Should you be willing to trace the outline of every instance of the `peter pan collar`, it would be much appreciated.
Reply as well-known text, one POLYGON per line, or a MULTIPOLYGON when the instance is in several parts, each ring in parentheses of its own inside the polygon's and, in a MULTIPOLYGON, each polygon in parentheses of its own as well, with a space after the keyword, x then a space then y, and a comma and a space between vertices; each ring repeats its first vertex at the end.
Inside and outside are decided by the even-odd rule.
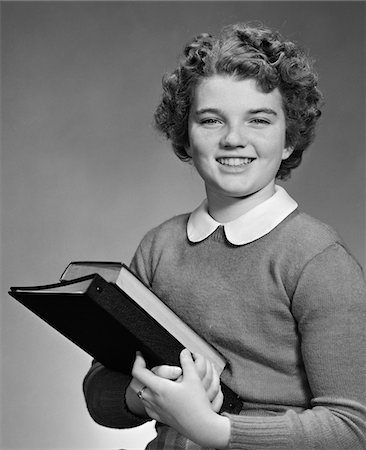
POLYGON ((191 213, 187 223, 187 234, 189 241, 194 243, 199 242, 205 239, 209 236, 221 225, 224 227, 225 235, 229 242, 234 245, 244 245, 262 237, 271 231, 296 209, 298 205, 281 186, 276 185, 274 195, 268 199, 233 221, 222 224, 216 221, 209 215, 207 205, 207 198, 191 213))

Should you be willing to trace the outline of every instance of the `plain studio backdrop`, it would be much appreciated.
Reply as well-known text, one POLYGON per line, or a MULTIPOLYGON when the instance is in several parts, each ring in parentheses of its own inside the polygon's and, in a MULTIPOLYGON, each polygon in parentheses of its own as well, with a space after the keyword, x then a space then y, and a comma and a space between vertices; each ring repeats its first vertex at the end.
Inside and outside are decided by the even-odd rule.
POLYGON ((82 393, 82 381, 91 361, 89 357, 7 295, 10 285, 31 285, 55 282, 71 260, 101 260, 129 262, 141 238, 149 229, 175 214, 192 210, 204 197, 203 187, 194 170, 173 155, 167 142, 154 131, 151 118, 159 100, 162 74, 175 67, 178 53, 191 37, 202 32, 216 33, 223 25, 239 21, 260 21, 281 31, 285 36, 302 44, 316 59, 320 82, 326 101, 316 140, 305 155, 303 163, 284 185, 297 200, 301 209, 328 223, 338 231, 361 264, 365 265, 364 81, 364 38, 365 2, 36 2, 2 2, 2 247, 2 296, 2 449, 114 449, 118 448, 141 449, 154 434, 152 424, 133 430, 113 430, 96 425, 87 413, 82 393))

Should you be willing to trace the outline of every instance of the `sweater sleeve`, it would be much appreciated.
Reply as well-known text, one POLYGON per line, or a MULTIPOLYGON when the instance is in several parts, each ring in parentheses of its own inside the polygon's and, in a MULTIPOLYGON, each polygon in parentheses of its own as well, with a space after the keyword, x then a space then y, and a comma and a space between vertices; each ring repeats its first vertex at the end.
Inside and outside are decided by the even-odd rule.
MULTIPOLYGON (((131 413, 128 409, 125 400, 125 396, 126 390, 131 380, 131 376, 110 370, 98 362, 94 360, 90 369, 84 378, 83 387, 84 396, 89 413, 95 422, 106 427, 117 428, 129 428, 141 425, 147 421, 131 413)), ((132 261, 130 267, 144 282, 149 283, 146 272, 143 252, 140 245, 136 251, 132 261)))
POLYGON ((259 417, 240 415, 236 416, 227 414, 231 421, 231 430, 230 449, 277 449, 308 450, 312 449, 331 450, 361 450, 366 448, 366 308, 366 289, 362 270, 349 253, 340 245, 334 243, 307 263, 300 275, 292 301, 292 313, 297 322, 303 360, 312 394, 311 402, 309 408, 300 413, 290 409, 282 416, 259 417))
POLYGON ((125 392, 131 380, 130 376, 117 372, 108 369, 94 359, 92 365, 84 379, 83 386, 83 390, 86 403, 89 413, 95 422, 106 427, 115 428, 127 428, 139 426, 147 421, 143 419, 131 413, 128 409, 125 400, 125 392))

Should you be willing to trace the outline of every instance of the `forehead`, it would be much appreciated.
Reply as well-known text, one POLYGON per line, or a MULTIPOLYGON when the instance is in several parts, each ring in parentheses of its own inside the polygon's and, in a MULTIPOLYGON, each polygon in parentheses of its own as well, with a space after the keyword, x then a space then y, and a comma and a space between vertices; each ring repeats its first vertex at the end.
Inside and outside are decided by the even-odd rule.
POLYGON ((235 110, 249 110, 261 108, 270 108, 280 112, 283 108, 282 96, 277 87, 272 91, 267 93, 263 92, 255 79, 247 78, 249 79, 239 80, 230 76, 215 75, 211 77, 202 79, 195 88, 192 105, 196 109, 210 108, 211 109, 222 109, 229 108, 235 110))

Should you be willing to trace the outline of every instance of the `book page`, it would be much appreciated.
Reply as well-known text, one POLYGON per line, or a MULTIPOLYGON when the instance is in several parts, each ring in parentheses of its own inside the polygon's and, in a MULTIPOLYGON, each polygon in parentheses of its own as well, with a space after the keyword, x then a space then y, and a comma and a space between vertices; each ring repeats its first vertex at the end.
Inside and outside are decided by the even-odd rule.
POLYGON ((219 375, 227 363, 220 353, 219 353, 184 322, 148 288, 125 266, 123 266, 117 279, 116 283, 123 291, 156 320, 179 341, 192 352, 198 353, 204 356, 213 362, 219 375))
POLYGON ((86 292, 93 279, 87 278, 89 279, 84 280, 74 283, 67 283, 63 284, 61 283, 52 285, 36 287, 31 288, 33 287, 16 288, 15 291, 21 291, 29 293, 45 294, 54 293, 60 293, 81 294, 86 292))
POLYGON ((93 261, 74 261, 69 264, 61 276, 60 281, 66 281, 93 274, 93 273, 97 273, 104 278, 107 282, 115 282, 122 267, 122 263, 115 262, 93 261))

